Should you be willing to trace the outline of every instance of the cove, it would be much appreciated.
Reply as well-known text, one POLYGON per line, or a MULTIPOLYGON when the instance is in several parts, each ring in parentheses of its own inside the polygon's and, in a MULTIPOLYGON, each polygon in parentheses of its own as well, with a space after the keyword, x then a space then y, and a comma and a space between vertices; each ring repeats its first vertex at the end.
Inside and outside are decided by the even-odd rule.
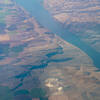
POLYGON ((62 38, 66 41, 79 48, 87 54, 93 61, 94 65, 98 68, 100 68, 100 59, 99 61, 100 57, 100 53, 97 52, 91 47, 82 41, 81 40, 78 36, 76 36, 74 32, 72 33, 67 30, 69 29, 65 29, 61 24, 54 20, 48 11, 44 8, 42 4, 43 0, 12 0, 14 1, 20 6, 21 6, 30 13, 31 16, 34 16, 37 21, 43 26, 48 29, 52 32, 56 34, 62 38))

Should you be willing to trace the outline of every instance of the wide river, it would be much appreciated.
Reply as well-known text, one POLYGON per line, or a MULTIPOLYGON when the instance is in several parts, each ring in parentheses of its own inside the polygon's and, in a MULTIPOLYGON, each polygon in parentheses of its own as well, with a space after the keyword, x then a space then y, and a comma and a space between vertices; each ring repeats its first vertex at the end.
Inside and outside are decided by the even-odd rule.
POLYGON ((48 29, 52 32, 56 34, 68 42, 79 48, 87 54, 93 61, 94 65, 98 68, 100 68, 100 53, 97 52, 91 47, 82 41, 80 39, 78 36, 76 36, 74 32, 72 33, 67 30, 69 29, 65 29, 61 24, 54 20, 48 11, 44 8, 42 4, 43 0, 15 0, 17 4, 21 6, 30 13, 30 15, 34 16, 37 21, 43 26, 48 29))

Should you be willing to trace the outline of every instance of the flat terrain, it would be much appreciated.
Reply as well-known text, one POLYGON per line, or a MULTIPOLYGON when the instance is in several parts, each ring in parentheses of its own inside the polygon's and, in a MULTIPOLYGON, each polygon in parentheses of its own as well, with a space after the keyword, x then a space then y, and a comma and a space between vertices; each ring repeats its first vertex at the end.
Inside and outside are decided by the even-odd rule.
POLYGON ((59 37, 49 31, 41 26, 34 18, 34 17, 29 16, 31 15, 21 7, 17 5, 16 4, 16 3, 9 0, 0 0, 0 34, 0 100, 99 100, 100 98, 100 73, 98 69, 94 67, 91 58, 78 48, 63 40, 59 37))

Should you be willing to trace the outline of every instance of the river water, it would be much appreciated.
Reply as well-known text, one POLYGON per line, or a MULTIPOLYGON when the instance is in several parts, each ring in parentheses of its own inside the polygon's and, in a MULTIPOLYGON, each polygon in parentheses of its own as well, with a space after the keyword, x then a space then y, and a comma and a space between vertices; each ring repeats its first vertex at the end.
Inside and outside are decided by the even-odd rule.
POLYGON ((94 65, 98 68, 100 68, 100 59, 99 61, 100 57, 100 53, 97 52, 91 47, 82 41, 81 40, 78 36, 76 36, 74 32, 72 33, 67 29, 62 26, 64 25, 62 25, 53 19, 49 12, 44 8, 42 2, 44 1, 42 0, 15 0, 17 4, 21 6, 30 13, 31 16, 34 16, 37 21, 43 26, 51 31, 51 32, 56 34, 68 42, 79 48, 87 54, 93 61, 94 65))

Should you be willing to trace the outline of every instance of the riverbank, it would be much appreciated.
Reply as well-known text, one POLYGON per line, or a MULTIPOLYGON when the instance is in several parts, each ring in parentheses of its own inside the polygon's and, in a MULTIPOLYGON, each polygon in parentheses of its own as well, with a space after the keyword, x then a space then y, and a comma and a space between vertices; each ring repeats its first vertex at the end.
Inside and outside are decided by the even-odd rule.
POLYGON ((81 41, 81 39, 73 33, 65 29, 61 24, 54 20, 49 12, 45 9, 44 8, 42 4, 41 5, 41 0, 39 1, 33 1, 27 2, 29 1, 22 2, 18 0, 16 2, 20 5, 22 5, 29 13, 30 11, 30 15, 34 16, 39 23, 43 26, 51 31, 51 32, 56 34, 68 42, 74 45, 75 46, 76 46, 86 53, 93 61, 94 65, 98 68, 100 67, 100 63, 99 59, 100 57, 100 53, 97 52, 87 44, 85 42, 81 41), (33 5, 34 3, 34 7, 33 9, 33 5), (30 6, 27 5, 29 4, 30 6), (48 21, 45 20, 47 19, 48 21), (41 13, 41 17, 40 15, 41 13))
MULTIPOLYGON (((99 92, 100 84, 99 86, 100 80, 100 76, 99 78, 100 73, 97 68, 93 67, 94 66, 92 61, 90 57, 80 49, 69 43, 65 41, 58 36, 49 31, 37 22, 34 16, 30 16, 29 12, 22 7, 19 6, 22 6, 17 4, 17 5, 12 2, 12 3, 13 4, 9 5, 2 6, 3 12, 7 12, 10 11, 4 18, 6 27, 4 28, 5 34, 9 36, 9 40, 4 38, 2 42, 0 42, 0 96, 1 94, 3 99, 7 98, 7 100, 20 100, 24 99, 25 100, 55 100, 59 98, 60 99, 64 100, 68 99, 75 100, 75 99, 80 100, 86 100, 86 98, 89 98, 90 100, 99 98, 99 92), (83 96, 85 95, 86 97, 83 96)), ((2 0, 3 3, 4 0, 2 0)), ((22 1, 25 2, 24 0, 22 1)))
MULTIPOLYGON (((54 19, 55 20, 63 26, 65 30, 69 30, 69 33, 75 35, 80 39, 78 41, 81 41, 81 44, 78 43, 74 44, 77 46, 91 57, 96 67, 100 68, 99 58, 100 60, 100 34, 99 36, 100 31, 99 26, 100 28, 99 12, 100 6, 100 2, 96 0, 97 1, 90 0, 92 1, 85 0, 87 1, 76 1, 78 2, 72 1, 64 1, 58 0, 60 1, 54 0, 55 1, 47 0, 43 0, 42 5, 43 3, 44 8, 48 10, 48 11, 54 19), (82 45, 83 47, 79 46, 82 45)), ((66 33, 63 32, 65 37, 67 33, 66 33)), ((67 40, 69 39, 64 38, 67 40)), ((73 41, 76 42, 78 42, 77 41, 73 41)))

